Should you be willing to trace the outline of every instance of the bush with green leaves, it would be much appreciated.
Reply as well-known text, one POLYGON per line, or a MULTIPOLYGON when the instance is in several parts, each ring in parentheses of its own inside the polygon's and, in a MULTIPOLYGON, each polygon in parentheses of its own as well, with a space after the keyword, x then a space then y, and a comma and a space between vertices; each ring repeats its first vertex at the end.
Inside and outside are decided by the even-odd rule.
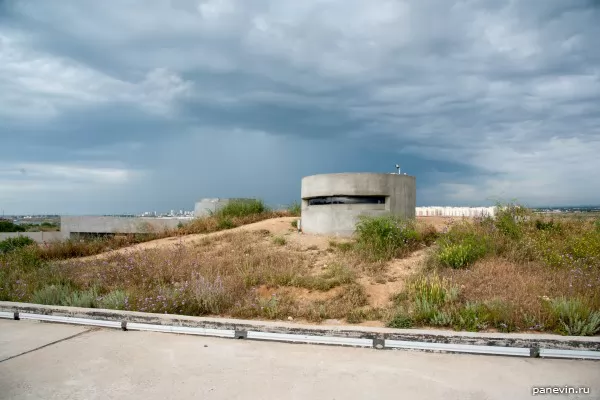
POLYGON ((494 219, 494 225, 502 234, 511 239, 520 239, 523 235, 526 224, 531 218, 532 212, 528 208, 516 203, 511 203, 504 205, 497 205, 497 213, 494 219))
POLYGON ((7 253, 26 246, 34 245, 36 242, 32 239, 26 236, 18 236, 16 237, 8 238, 4 240, 0 241, 0 253, 7 253))
POLYGON ((0 232, 22 232, 26 231, 26 228, 22 226, 13 223, 11 220, 0 218, 0 232))
POLYGON ((66 306, 88 308, 93 308, 97 307, 98 299, 98 292, 95 287, 82 291, 75 290, 69 285, 60 283, 58 284, 47 285, 33 293, 32 302, 37 304, 66 306))
POLYGON ((402 329, 406 329, 411 328, 414 324, 414 322, 411 316, 407 314, 402 312, 398 312, 398 313, 394 315, 392 319, 388 322, 387 326, 393 328, 402 329))
POLYGON ((591 309, 582 299, 569 299, 562 297, 551 300, 549 305, 551 314, 555 319, 555 330, 560 333, 568 335, 587 336, 595 335, 600 332, 600 311, 591 309))
POLYGON ((409 251, 419 240, 419 236, 414 221, 404 219, 394 216, 361 216, 356 226, 355 236, 358 249, 362 251, 372 259, 377 260, 385 260, 400 256, 409 251))
POLYGON ((269 211, 268 207, 265 204, 262 200, 256 199, 236 199, 232 200, 219 210, 215 214, 216 216, 226 218, 230 218, 243 217, 255 214, 260 214, 269 211))
POLYGON ((122 290, 113 290, 105 295, 100 297, 98 301, 98 307, 101 308, 119 310, 127 310, 129 301, 129 296, 126 291, 122 290))

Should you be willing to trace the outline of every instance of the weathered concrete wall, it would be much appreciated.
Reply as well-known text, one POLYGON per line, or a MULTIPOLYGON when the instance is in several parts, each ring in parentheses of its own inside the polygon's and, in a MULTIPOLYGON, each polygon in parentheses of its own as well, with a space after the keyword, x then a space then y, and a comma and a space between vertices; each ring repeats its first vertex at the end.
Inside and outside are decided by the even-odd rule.
POLYGON ((195 203, 194 216, 197 217, 203 217, 208 216, 216 212, 224 207, 232 201, 255 201, 254 199, 242 198, 206 198, 195 203))
POLYGON ((429 207, 416 207, 416 216, 442 216, 447 217, 451 216, 460 217, 480 217, 485 216, 494 217, 497 211, 497 207, 444 207, 433 206, 429 207))
POLYGON ((61 232, 54 231, 52 232, 20 232, 0 233, 0 241, 9 238, 24 236, 28 237, 35 241, 39 243, 55 241, 59 241, 64 239, 64 234, 61 232))
POLYGON ((361 215, 379 216, 389 214, 410 218, 415 218, 416 200, 416 181, 415 177, 405 175, 393 174, 359 173, 344 173, 340 174, 330 174, 316 175, 303 178, 301 191, 302 203, 302 209, 301 224, 303 232, 318 234, 330 234, 340 236, 351 236, 355 230, 356 223, 361 215), (309 205, 309 199, 326 196, 385 196, 385 204, 341 204, 309 205))
POLYGON ((61 231, 65 237, 70 237, 71 234, 80 233, 106 234, 113 233, 153 233, 176 228, 180 223, 184 224, 192 220, 183 218, 156 218, 134 217, 113 217, 91 216, 61 216, 61 231))

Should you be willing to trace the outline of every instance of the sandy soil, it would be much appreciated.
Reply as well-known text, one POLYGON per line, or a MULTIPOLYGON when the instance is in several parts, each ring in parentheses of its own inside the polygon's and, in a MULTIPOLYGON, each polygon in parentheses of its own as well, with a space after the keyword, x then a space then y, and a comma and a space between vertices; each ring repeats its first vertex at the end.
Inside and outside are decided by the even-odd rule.
MULTIPOLYGON (((349 241, 349 239, 299 233, 291 224, 297 217, 281 217, 262 221, 228 230, 206 234, 196 234, 155 240, 79 259, 80 261, 99 260, 118 254, 155 249, 170 249, 175 243, 187 246, 201 248, 200 244, 209 240, 212 247, 220 245, 220 237, 236 232, 267 232, 271 235, 284 237, 287 243, 286 247, 293 251, 309 253, 314 259, 315 274, 326 265, 335 261, 336 253, 331 251, 330 241, 341 242, 349 241)), ((425 260, 427 249, 423 249, 415 252, 406 258, 393 260, 387 264, 385 274, 376 277, 364 275, 358 278, 358 282, 365 288, 369 301, 370 306, 378 308, 390 305, 392 295, 401 291, 404 287, 407 278, 419 270, 425 260)), ((268 297, 281 290, 292 291, 295 298, 308 301, 331 299, 338 293, 339 287, 327 292, 311 291, 299 288, 277 288, 260 287, 259 292, 260 296, 268 297)), ((418 217, 418 223, 435 226, 436 230, 441 230, 457 219, 438 217, 418 217)), ((375 322, 365 322, 369 324, 380 324, 375 322)))

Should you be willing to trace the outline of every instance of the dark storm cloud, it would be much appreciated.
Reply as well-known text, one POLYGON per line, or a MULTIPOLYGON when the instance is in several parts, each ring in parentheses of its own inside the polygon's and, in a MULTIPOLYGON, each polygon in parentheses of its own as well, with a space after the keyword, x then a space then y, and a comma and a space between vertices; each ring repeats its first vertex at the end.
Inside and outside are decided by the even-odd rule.
POLYGON ((512 1, 309 1, 303 2, 220 0, 111 1, 107 2, 75 1, 8 0, 0 3, 0 140, 4 151, 0 164, 0 201, 17 211, 40 209, 39 193, 52 196, 43 206, 95 212, 140 207, 189 208, 196 197, 257 195, 277 203, 298 198, 300 177, 314 173, 368 170, 388 173, 396 162, 418 177, 420 204, 481 204, 498 197, 523 199, 531 204, 600 202, 600 186, 588 180, 600 167, 600 51, 596 45, 600 32, 598 2, 585 0, 532 2, 512 1))

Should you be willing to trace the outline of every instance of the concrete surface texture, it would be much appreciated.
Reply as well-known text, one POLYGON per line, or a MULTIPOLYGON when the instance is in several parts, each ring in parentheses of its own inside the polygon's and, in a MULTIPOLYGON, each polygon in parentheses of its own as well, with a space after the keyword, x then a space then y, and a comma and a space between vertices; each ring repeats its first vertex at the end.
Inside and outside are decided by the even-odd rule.
POLYGON ((364 215, 376 216, 390 214, 401 216, 407 218, 414 218, 416 209, 416 178, 408 175, 371 173, 343 173, 339 174, 326 174, 309 176, 302 179, 301 190, 302 205, 301 224, 303 232, 315 234, 327 234, 341 236, 351 236, 354 232, 359 216, 364 215), (385 198, 385 204, 332 204, 310 205, 309 200, 317 198, 329 197, 331 196, 367 197, 380 196, 385 198))
POLYGON ((159 232, 168 229, 174 229, 181 223, 189 222, 190 218, 157 218, 135 217, 115 217, 93 216, 61 216, 61 230, 63 237, 68 238, 79 233, 105 234, 112 233, 148 233, 159 232))
POLYGON ((416 216, 432 216, 455 217, 480 217, 487 216, 494 217, 497 211, 497 207, 452 207, 430 206, 428 207, 416 207, 416 216))
POLYGON ((241 198, 205 198, 195 203, 194 216, 197 217, 201 217, 208 216, 217 211, 221 209, 232 201, 254 201, 253 199, 241 198))
POLYGON ((20 232, 0 233, 0 241, 9 238, 24 236, 28 237, 39 243, 55 241, 59 241, 64 239, 64 233, 56 231, 50 232, 20 232))
MULTIPOLYGON (((175 335, 158 333, 95 329, 25 321, 0 320, 0 345, 4 354, 10 354, 13 358, 0 357, 0 399, 123 399, 278 399, 366 399, 530 399, 534 386, 569 386, 590 388, 590 394, 563 398, 597 399, 600 392, 600 363, 589 361, 553 360, 443 354, 274 343, 175 335)), ((535 398, 555 398, 540 395, 535 398)))

